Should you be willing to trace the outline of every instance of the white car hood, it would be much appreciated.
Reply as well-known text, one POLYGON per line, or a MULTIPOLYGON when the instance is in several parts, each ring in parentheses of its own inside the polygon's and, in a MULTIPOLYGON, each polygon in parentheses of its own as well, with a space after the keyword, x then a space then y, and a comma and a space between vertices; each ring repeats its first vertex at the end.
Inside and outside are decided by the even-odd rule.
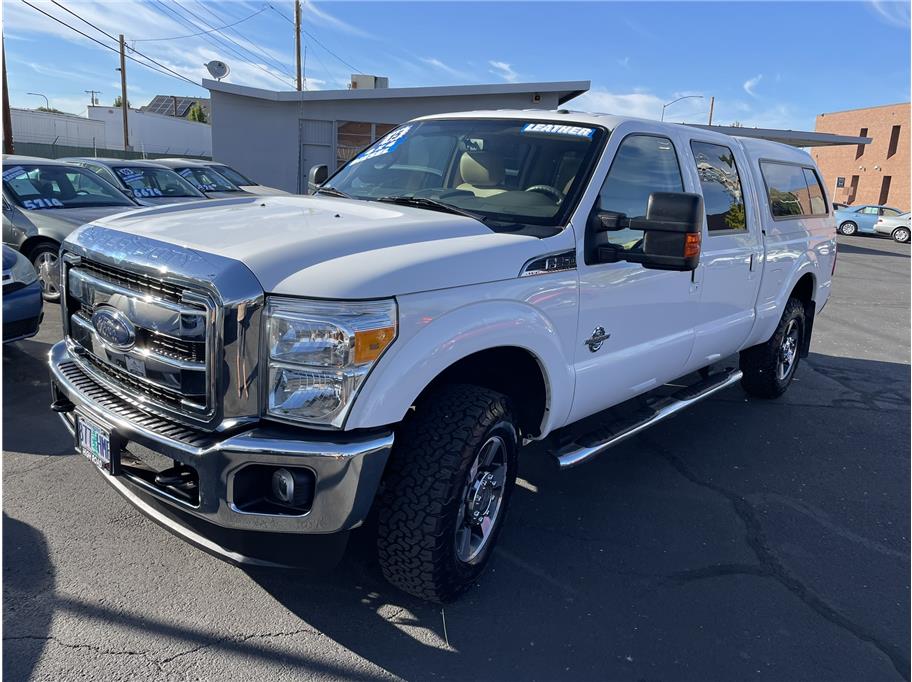
POLYGON ((493 232, 480 222, 471 218, 419 208, 318 196, 272 196, 243 198, 147 209, 94 222, 98 226, 141 235, 204 253, 213 253, 243 262, 256 275, 266 292, 299 296, 352 299, 384 297, 517 277, 524 262, 547 252, 540 238, 493 232))

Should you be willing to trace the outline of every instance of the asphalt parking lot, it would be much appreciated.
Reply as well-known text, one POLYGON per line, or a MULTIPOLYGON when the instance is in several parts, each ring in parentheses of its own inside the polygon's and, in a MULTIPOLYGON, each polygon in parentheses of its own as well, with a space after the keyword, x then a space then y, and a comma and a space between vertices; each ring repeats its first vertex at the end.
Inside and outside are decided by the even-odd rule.
POLYGON ((909 680, 910 247, 875 238, 842 238, 833 298, 817 322, 811 356, 800 365, 795 384, 779 402, 752 401, 737 386, 628 442, 594 463, 559 474, 529 451, 497 553, 478 588, 444 610, 400 594, 384 583, 371 557, 367 530, 356 534, 344 563, 328 576, 246 572, 199 552, 145 519, 104 484, 90 462, 74 453, 69 435, 50 410, 45 355, 61 333, 57 306, 49 306, 40 336, 3 349, 3 673, 6 680, 233 679, 450 679, 909 680))

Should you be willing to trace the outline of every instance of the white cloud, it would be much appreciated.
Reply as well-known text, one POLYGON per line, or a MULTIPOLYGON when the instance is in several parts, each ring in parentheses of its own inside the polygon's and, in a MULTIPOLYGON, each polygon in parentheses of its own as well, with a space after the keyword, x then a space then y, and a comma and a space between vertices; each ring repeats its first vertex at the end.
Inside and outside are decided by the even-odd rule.
MULTIPOLYGON (((600 87, 595 87, 571 101, 570 106, 575 109, 581 109, 589 111, 657 120, 661 118, 663 105, 685 95, 700 93, 673 93, 666 96, 661 96, 642 90, 625 93, 616 93, 600 87)), ((693 120, 695 117, 702 118, 706 109, 706 102, 700 99, 688 98, 675 103, 675 107, 667 109, 666 120, 683 121, 693 120)))
POLYGON ((763 74, 759 74, 744 82, 743 87, 744 91, 753 97, 757 97, 756 88, 759 83, 763 78, 763 74))
POLYGON ((473 80, 472 76, 466 72, 455 68, 447 64, 436 58, 420 58, 420 61, 442 71, 455 78, 462 80, 473 80))
POLYGON ((519 74, 514 70, 510 64, 502 61, 491 60, 488 63, 491 68, 491 72, 504 80, 508 82, 514 82, 519 78, 519 74))
POLYGON ((307 13, 319 22, 331 27, 360 37, 371 38, 375 38, 374 35, 362 29, 352 25, 340 19, 317 7, 316 3, 309 0, 303 0, 302 5, 302 13, 307 13))
POLYGON ((908 29, 912 23, 910 20, 910 3, 907 1, 869 0, 869 5, 875 11, 882 21, 896 27, 908 29))
POLYGON ((624 68, 629 68, 630 63, 630 59, 629 55, 624 57, 616 60, 618 64, 624 68))

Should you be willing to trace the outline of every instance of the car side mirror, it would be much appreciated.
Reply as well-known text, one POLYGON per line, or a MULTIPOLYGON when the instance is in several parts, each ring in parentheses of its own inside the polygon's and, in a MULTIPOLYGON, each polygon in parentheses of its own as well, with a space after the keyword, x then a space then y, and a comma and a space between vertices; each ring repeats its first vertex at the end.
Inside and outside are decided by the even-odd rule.
POLYGON ((328 168, 326 165, 320 164, 311 167, 308 174, 308 182, 307 193, 312 194, 327 180, 329 175, 328 168))
POLYGON ((590 218, 591 244, 589 262, 605 263, 623 261, 641 263, 644 268, 679 271, 691 271, 697 268, 700 256, 703 218, 703 200, 701 195, 693 193, 656 192, 649 196, 645 217, 629 218, 622 214, 594 210, 590 218), (632 248, 626 249, 607 241, 607 233, 626 229, 643 231, 643 238, 632 248))

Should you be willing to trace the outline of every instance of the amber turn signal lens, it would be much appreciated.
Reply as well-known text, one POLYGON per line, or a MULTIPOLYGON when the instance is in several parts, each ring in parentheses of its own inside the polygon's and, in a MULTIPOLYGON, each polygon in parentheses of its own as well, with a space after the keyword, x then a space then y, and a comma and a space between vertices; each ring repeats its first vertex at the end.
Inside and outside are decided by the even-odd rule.
POLYGON ((380 356, 383 351, 392 341, 395 335, 395 327, 391 327, 382 328, 364 331, 357 331, 355 337, 354 360, 355 364, 362 364, 374 361, 380 356))
POLYGON ((684 256, 685 258, 689 258, 697 256, 700 254, 701 244, 701 233, 689 233, 685 235, 684 256))

